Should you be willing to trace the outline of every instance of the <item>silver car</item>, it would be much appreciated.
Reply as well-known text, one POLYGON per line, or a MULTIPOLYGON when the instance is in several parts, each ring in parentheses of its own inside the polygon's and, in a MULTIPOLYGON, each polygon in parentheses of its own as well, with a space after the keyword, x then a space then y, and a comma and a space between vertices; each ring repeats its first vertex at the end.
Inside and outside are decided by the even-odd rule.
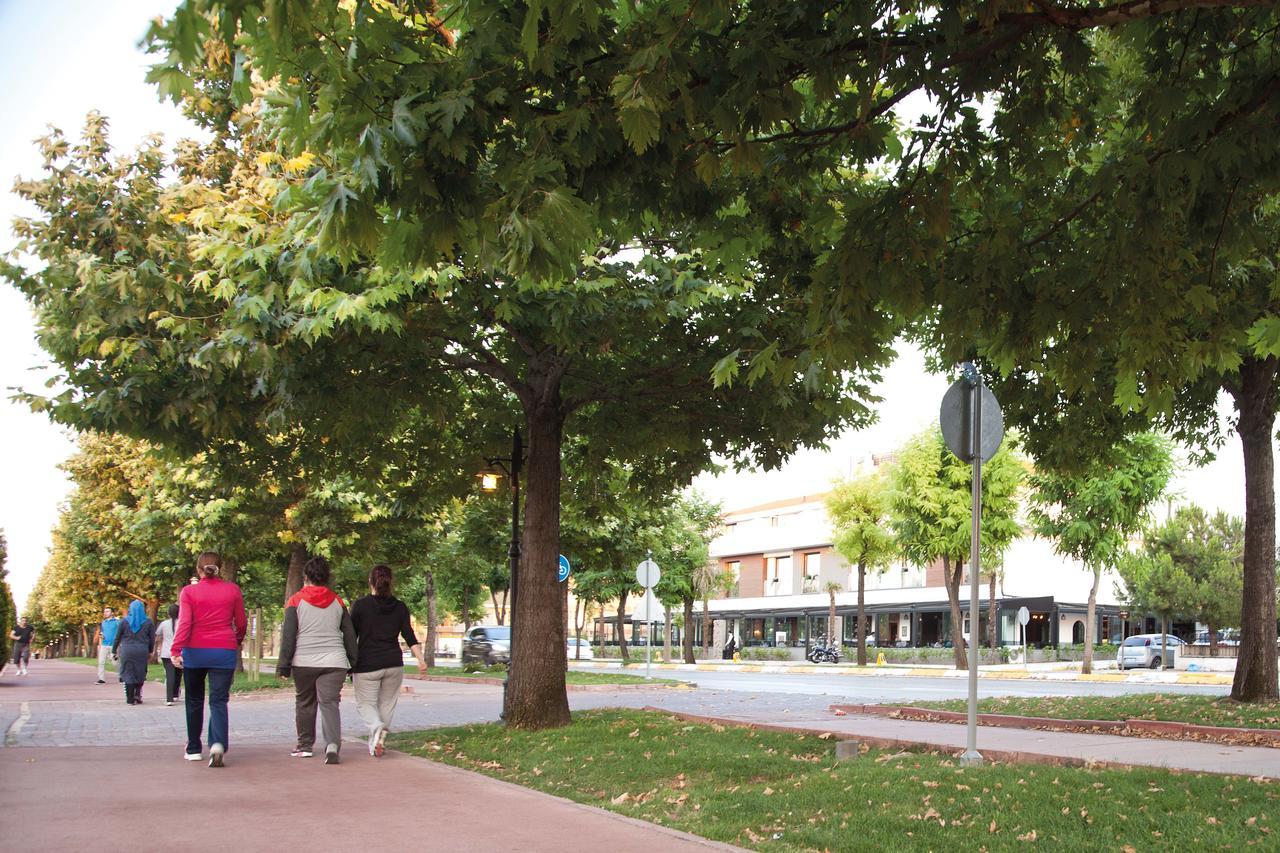
MULTIPOLYGON (((1119 669, 1123 670, 1134 667, 1159 668, 1162 662, 1162 655, 1165 641, 1160 634, 1140 634, 1126 638, 1118 650, 1116 659, 1119 669)), ((1175 635, 1163 635, 1167 640, 1167 645, 1171 658, 1177 648, 1186 644, 1175 635)))
POLYGON ((461 664, 478 662, 488 665, 510 662, 510 628, 506 626, 478 626, 472 628, 463 639, 461 654, 461 664))

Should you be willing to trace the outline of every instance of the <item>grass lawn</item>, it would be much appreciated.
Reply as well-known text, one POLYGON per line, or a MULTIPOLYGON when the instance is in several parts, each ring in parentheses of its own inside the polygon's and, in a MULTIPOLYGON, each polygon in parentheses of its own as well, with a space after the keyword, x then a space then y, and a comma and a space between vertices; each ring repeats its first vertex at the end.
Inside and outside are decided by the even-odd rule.
MULTIPOLYGON (((1176 722, 1213 726, 1280 729, 1280 703, 1253 705, 1235 702, 1226 696, 1185 695, 1181 694, 1129 694, 1112 697, 1007 697, 979 699, 978 712, 1067 719, 1113 720, 1137 719, 1176 722)), ((965 699, 905 703, 913 707, 963 712, 968 709, 965 699)))
MULTIPOLYGON (((246 672, 236 672, 231 689, 232 693, 241 693, 290 687, 292 682, 277 678, 274 674, 262 673, 258 682, 248 682, 246 672)), ((165 671, 162 664, 152 663, 148 665, 147 677, 149 681, 165 681, 165 671)), ((96 667, 97 663, 96 658, 73 657, 64 657, 57 660, 88 665, 96 667)), ((109 665, 107 675, 109 681, 113 681, 115 677, 114 671, 109 665)), ((144 698, 150 697, 149 702, 156 697, 148 691, 144 698)), ((161 702, 165 697, 159 695, 161 702)))
POLYGON ((395 748, 711 839, 767 850, 1014 850, 1035 842, 1076 850, 1230 849, 1251 846, 1274 849, 1280 841, 1280 783, 1154 770, 1123 771, 1005 765, 963 770, 951 759, 935 755, 869 751, 853 762, 835 764, 833 742, 812 736, 689 723, 662 714, 621 710, 578 712, 571 727, 539 732, 515 732, 493 724, 393 734, 388 742, 395 748))
MULTIPOLYGON (((642 684, 672 685, 688 683, 673 679, 658 678, 646 679, 642 676, 612 673, 569 670, 566 674, 566 683, 570 685, 597 685, 642 684)), ((506 671, 504 666, 487 667, 477 671, 468 672, 459 667, 438 667, 429 668, 428 675, 480 678, 502 678, 506 671)), ((416 666, 405 666, 405 675, 418 675, 416 666)))

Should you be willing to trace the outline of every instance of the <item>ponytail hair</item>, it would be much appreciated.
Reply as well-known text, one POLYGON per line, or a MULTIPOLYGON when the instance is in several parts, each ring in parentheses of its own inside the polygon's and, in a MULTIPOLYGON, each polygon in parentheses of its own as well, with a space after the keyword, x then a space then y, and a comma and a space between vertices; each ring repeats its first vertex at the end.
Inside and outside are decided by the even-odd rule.
POLYGON ((378 597, 389 597, 392 593, 393 577, 392 570, 384 564, 377 564, 370 570, 368 580, 370 586, 378 597))
POLYGON ((176 630, 176 623, 179 613, 179 606, 176 604, 170 604, 168 607, 168 615, 171 622, 171 626, 176 630))
POLYGON ((222 567, 222 559, 219 553, 215 551, 205 551, 198 556, 196 561, 197 573, 204 577, 215 577, 219 575, 222 567))

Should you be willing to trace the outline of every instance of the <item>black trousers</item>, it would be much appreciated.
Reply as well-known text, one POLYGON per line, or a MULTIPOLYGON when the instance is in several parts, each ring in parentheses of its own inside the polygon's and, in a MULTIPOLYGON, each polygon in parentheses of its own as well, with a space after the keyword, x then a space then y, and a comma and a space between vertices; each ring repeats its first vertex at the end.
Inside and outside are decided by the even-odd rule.
POLYGON ((173 666, 171 658, 162 658, 166 676, 165 680, 166 686, 166 693, 165 697, 166 701, 175 701, 179 695, 182 675, 180 670, 173 666))

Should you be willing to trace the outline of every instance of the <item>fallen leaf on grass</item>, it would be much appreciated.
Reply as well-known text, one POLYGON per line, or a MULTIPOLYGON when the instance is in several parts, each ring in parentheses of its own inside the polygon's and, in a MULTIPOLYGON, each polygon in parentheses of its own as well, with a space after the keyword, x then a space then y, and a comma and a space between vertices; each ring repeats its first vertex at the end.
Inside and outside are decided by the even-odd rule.
POLYGON ((629 733, 628 738, 635 738, 639 736, 640 730, 637 728, 629 733))
POLYGON ((989 833, 994 834, 998 831, 997 828, 997 824, 995 820, 992 820, 989 826, 989 833))
POLYGON ((1037 832, 1033 830, 1017 837, 1017 840, 1022 841, 1034 842, 1037 838, 1037 832))
POLYGON ((623 792, 623 793, 611 799, 611 804, 618 805, 625 803, 631 798, 628 792, 623 792))
POLYGON ((763 795, 768 796, 772 795, 775 791, 770 787, 766 787, 762 792, 763 795))
POLYGON ((834 734, 830 732, 825 732, 819 735, 818 734, 819 739, 827 740, 833 738, 834 734))

